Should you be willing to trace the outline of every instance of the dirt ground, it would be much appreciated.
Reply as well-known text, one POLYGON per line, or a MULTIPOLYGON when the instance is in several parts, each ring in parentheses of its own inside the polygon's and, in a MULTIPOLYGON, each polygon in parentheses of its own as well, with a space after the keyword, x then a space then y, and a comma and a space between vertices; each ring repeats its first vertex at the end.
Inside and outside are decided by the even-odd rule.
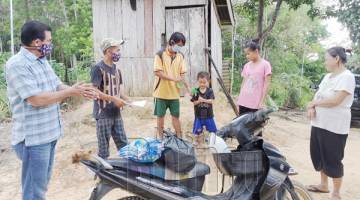
MULTIPOLYGON (((93 177, 84 166, 71 164, 71 155, 79 150, 96 150, 97 144, 95 129, 95 121, 91 118, 92 102, 85 102, 77 110, 63 114, 65 133, 64 137, 58 142, 53 173, 47 196, 48 200, 82 200, 87 199, 95 183, 93 177)), ((300 173, 293 178, 305 185, 318 183, 320 177, 313 169, 309 154, 309 136, 310 130, 309 123, 302 112, 279 112, 272 115, 264 132, 265 139, 278 147, 287 158, 289 163, 300 173)), ((11 123, 0 124, 0 200, 7 200, 21 199, 20 176, 21 171, 20 164, 10 146, 11 123)), ((352 129, 348 139, 344 161, 345 169, 345 175, 342 193, 344 200, 360 200, 360 161, 359 157, 360 147, 360 129, 352 129)), ((152 98, 144 98, 149 101, 145 108, 125 108, 122 113, 127 133, 130 138, 153 136, 155 132, 156 122, 152 114, 152 98)), ((197 149, 198 159, 207 163, 211 166, 211 174, 207 176, 203 191, 209 194, 215 194, 219 192, 221 183, 220 174, 217 170, 208 151, 197 149)), ((219 128, 234 117, 232 110, 226 104, 223 95, 218 95, 215 105, 215 118, 219 128)), ((184 97, 181 101, 181 119, 184 131, 187 135, 191 131, 193 118, 193 108, 189 100, 184 97)), ((130 194, 121 190, 114 190, 104 199, 113 200, 130 194)), ((324 200, 329 199, 329 194, 313 194, 314 200, 324 200)), ((112 156, 116 157, 115 145, 111 143, 112 156)), ((170 119, 167 119, 166 127, 171 127, 170 119)))

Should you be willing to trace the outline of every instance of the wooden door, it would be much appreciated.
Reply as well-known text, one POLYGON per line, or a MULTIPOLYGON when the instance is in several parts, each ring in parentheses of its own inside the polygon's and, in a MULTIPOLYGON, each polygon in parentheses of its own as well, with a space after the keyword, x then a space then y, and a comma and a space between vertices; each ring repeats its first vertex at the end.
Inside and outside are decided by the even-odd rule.
POLYGON ((173 32, 180 32, 184 34, 186 38, 186 43, 183 49, 183 53, 187 62, 187 78, 191 86, 192 87, 196 86, 196 77, 198 72, 203 71, 208 71, 207 62, 207 57, 204 50, 207 44, 206 27, 205 6, 201 6, 197 7, 181 8, 176 8, 166 9, 166 36, 167 42, 173 32))

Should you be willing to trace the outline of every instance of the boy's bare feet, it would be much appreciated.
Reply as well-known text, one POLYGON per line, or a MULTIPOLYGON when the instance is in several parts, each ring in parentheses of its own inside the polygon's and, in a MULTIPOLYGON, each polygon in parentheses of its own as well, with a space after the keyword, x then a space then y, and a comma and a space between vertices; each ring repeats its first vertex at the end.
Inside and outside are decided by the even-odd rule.
POLYGON ((331 200, 341 200, 341 198, 340 194, 334 193, 333 193, 330 199, 331 200))

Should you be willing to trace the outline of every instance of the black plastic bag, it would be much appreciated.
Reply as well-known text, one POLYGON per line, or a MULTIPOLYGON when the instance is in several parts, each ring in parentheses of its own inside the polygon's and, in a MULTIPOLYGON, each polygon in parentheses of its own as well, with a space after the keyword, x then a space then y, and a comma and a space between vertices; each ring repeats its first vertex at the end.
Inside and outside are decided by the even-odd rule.
POLYGON ((192 144, 182 139, 175 136, 174 134, 168 132, 165 134, 164 145, 164 149, 163 153, 162 158, 166 167, 171 170, 176 172, 183 173, 189 172, 189 171, 193 169, 197 161, 196 158, 194 148, 192 144))

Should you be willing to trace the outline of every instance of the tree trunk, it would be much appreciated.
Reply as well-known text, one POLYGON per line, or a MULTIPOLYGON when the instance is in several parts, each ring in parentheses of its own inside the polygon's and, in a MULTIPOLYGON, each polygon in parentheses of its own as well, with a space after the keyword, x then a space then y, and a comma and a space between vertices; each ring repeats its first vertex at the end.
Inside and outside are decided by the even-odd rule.
POLYGON ((77 17, 78 19, 77 14, 77 7, 76 0, 73 0, 74 12, 75 21, 77 22, 77 17))
POLYGON ((72 54, 71 67, 73 68, 77 66, 77 59, 75 54, 72 54))
POLYGON ((258 32, 259 44, 262 51, 263 50, 265 46, 265 41, 269 34, 272 30, 276 22, 278 16, 280 12, 280 10, 283 0, 277 0, 277 1, 274 12, 272 15, 270 24, 269 25, 264 31, 263 28, 263 23, 264 7, 263 0, 260 0, 259 3, 258 25, 258 32), (261 29, 261 32, 259 32, 260 31, 261 29), (261 3, 262 1, 262 5, 261 3), (260 18, 261 16, 261 20, 260 18))
POLYGON ((64 51, 62 46, 59 46, 60 62, 64 64, 65 69, 63 70, 65 71, 64 74, 64 80, 63 80, 65 83, 69 83, 69 79, 68 74, 67 64, 65 58, 64 51))
MULTIPOLYGON (((4 34, 5 32, 5 24, 4 20, 5 12, 3 10, 2 5, 2 1, 0 0, 0 8, 1 24, 2 30, 1 30, 4 34)), ((3 53, 3 47, 2 36, 0 33, 0 53, 3 53)))
POLYGON ((260 39, 262 38, 263 26, 264 10, 264 0, 259 0, 258 18, 257 21, 257 28, 258 38, 260 39))
POLYGON ((25 0, 25 9, 26 19, 27 21, 31 19, 30 12, 29 0, 25 0))
POLYGON ((265 38, 266 40, 266 38, 272 30, 276 22, 278 16, 280 12, 280 10, 283 0, 277 0, 277 1, 274 13, 273 12, 272 18, 270 24, 264 31, 261 36, 262 36, 263 41, 265 38))
POLYGON ((67 13, 66 6, 63 0, 60 0, 60 4, 62 7, 63 14, 65 23, 65 26, 68 27, 69 26, 68 21, 67 13))
POLYGON ((65 78, 65 83, 69 84, 68 70, 67 64, 65 62, 64 65, 65 69, 64 80, 65 78))
POLYGON ((3 46, 2 37, 0 35, 0 53, 3 53, 3 46))

